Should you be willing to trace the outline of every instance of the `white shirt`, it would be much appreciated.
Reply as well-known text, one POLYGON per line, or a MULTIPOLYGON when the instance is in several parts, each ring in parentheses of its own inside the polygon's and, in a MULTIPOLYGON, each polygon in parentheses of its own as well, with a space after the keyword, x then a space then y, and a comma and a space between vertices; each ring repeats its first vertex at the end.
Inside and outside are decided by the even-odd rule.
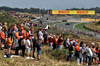
POLYGON ((39 35, 39 39, 42 39, 43 38, 43 34, 40 30, 38 34, 39 35))
POLYGON ((29 39, 27 39, 26 42, 26 48, 29 48, 29 45, 31 45, 31 43, 29 39))
MULTIPOLYGON (((34 32, 32 31, 33 32, 29 31, 29 35, 33 35, 34 32)), ((34 36, 31 37, 34 38, 34 36)))
POLYGON ((91 56, 93 56, 92 50, 89 48, 88 47, 90 55, 91 56))

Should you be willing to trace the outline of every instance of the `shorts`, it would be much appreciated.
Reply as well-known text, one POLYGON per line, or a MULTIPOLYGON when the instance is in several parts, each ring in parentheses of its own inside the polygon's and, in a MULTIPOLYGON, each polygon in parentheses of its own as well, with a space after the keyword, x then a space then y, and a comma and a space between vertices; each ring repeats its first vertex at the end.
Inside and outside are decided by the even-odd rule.
POLYGON ((69 51, 69 57, 72 58, 73 58, 74 54, 73 55, 72 51, 69 51))
POLYGON ((11 45, 7 45, 8 48, 11 48, 11 45))
POLYGON ((38 50, 37 53, 39 55, 41 55, 41 50, 38 50))
POLYGON ((32 48, 27 48, 27 52, 30 53, 32 50, 32 48))
POLYGON ((4 43, 5 41, 5 39, 1 39, 1 43, 4 43))
POLYGON ((83 55, 83 61, 86 61, 86 55, 87 54, 83 55))

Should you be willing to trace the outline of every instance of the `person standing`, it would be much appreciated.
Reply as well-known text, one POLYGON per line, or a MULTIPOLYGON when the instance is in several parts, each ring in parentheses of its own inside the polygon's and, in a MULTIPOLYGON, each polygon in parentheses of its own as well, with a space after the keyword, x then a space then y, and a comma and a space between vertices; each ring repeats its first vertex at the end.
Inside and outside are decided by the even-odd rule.
POLYGON ((68 44, 69 48, 68 47, 69 51, 69 58, 70 62, 72 62, 74 54, 74 47, 72 41, 69 46, 68 44))
POLYGON ((53 40, 52 38, 53 46, 53 50, 57 48, 57 43, 56 45, 57 42, 54 34, 53 36, 53 40))
POLYGON ((49 46, 52 47, 52 38, 50 34, 49 39, 49 46))
POLYGON ((25 45, 26 41, 24 36, 22 42, 21 40, 21 45, 22 53, 22 57, 24 57, 25 53, 25 45))
POLYGON ((15 55, 20 55, 18 54, 19 50, 19 45, 18 40, 20 39, 19 32, 20 31, 16 31, 15 34, 15 44, 16 48, 15 51, 15 55))
POLYGON ((89 60, 88 65, 92 65, 91 62, 92 62, 92 58, 93 54, 91 48, 93 46, 89 46, 88 48, 88 45, 86 50, 87 56, 89 60))
POLYGON ((33 58, 35 58, 35 52, 37 48, 37 39, 38 38, 34 37, 33 44, 33 58))
POLYGON ((37 44, 37 58, 38 60, 36 61, 40 61, 41 50, 42 48, 41 44, 41 40, 39 40, 37 44))
POLYGON ((58 49, 59 47, 61 51, 62 49, 63 38, 60 36, 58 40, 58 49))
POLYGON ((1 42, 0 46, 1 50, 3 50, 2 47, 3 44, 5 44, 5 31, 4 33, 5 29, 3 28, 2 27, 1 38, 1 42))
POLYGON ((75 47, 76 53, 75 53, 78 64, 79 66, 80 64, 80 47, 78 42, 75 47))
POLYGON ((38 33, 39 39, 39 41, 40 39, 42 44, 43 39, 43 35, 42 30, 41 28, 38 33))
POLYGON ((11 37, 12 36, 8 35, 7 42, 8 52, 8 56, 10 53, 12 43, 11 38, 11 37))

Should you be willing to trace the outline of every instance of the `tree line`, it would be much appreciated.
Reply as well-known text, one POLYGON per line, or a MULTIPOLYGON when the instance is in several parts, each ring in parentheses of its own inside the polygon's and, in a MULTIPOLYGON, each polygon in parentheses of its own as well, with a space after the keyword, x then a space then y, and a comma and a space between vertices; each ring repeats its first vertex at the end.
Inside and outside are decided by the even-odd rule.
MULTIPOLYGON (((29 8, 13 8, 5 6, 1 6, 0 8, 0 12, 2 10, 7 11, 11 11, 22 12, 26 12, 30 13, 41 14, 39 13, 43 14, 47 14, 49 10, 49 14, 51 10, 52 9, 45 9, 33 8, 27 9, 29 8)), ((65 9, 68 10, 95 10, 96 13, 100 13, 100 7, 95 7, 93 8, 85 8, 87 9, 83 8, 77 8, 65 9)))
POLYGON ((100 7, 95 7, 91 8, 77 8, 65 9, 68 10, 95 10, 96 13, 100 13, 100 7))

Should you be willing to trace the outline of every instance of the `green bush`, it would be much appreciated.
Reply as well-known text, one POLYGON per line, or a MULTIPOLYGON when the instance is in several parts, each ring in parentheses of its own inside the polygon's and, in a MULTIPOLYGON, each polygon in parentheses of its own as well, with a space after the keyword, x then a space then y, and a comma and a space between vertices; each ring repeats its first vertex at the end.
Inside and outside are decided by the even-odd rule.
POLYGON ((51 49, 47 50, 46 52, 49 56, 50 57, 53 59, 62 60, 66 60, 69 54, 67 53, 69 52, 68 49, 64 49, 60 50, 61 49, 49 50, 51 49))

